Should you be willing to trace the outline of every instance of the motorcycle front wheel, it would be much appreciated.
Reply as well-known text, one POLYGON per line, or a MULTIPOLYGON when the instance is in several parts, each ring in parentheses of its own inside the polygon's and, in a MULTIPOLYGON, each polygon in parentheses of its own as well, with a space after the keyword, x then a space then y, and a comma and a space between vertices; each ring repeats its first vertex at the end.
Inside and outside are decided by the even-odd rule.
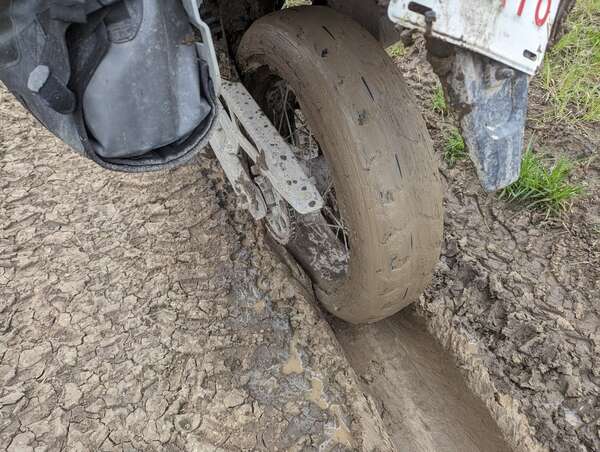
POLYGON ((251 26, 242 39, 237 56, 245 85, 311 173, 325 201, 325 206, 318 217, 295 217, 289 223, 293 229, 287 248, 311 277, 319 300, 333 315, 353 323, 371 323, 392 315, 416 300, 429 283, 440 252, 443 224, 442 189, 431 140, 421 115, 398 69, 377 41, 365 30, 351 19, 325 7, 310 6, 285 9, 261 18, 251 26))

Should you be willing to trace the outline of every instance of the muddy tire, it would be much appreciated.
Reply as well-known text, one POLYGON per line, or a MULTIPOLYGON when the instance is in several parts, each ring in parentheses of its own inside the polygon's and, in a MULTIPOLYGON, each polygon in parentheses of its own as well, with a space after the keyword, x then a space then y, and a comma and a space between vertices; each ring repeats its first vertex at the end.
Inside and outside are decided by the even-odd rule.
POLYGON ((442 192, 431 141, 421 116, 398 69, 375 39, 351 19, 325 7, 310 6, 283 10, 261 18, 244 35, 238 53, 238 59, 246 84, 259 103, 264 103, 265 86, 277 79, 284 80, 291 86, 306 118, 329 164, 341 213, 349 227, 350 250, 348 267, 342 279, 329 282, 322 278, 312 278, 319 301, 335 316, 354 323, 373 322, 392 315, 414 301, 430 282, 432 271, 439 257, 443 223, 442 192))

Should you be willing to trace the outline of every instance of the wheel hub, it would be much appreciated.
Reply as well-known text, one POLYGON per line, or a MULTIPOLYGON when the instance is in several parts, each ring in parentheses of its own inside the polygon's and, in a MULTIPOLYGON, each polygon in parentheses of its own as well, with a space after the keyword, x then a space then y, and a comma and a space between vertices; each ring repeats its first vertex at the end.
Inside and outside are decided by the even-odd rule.
POLYGON ((286 245, 292 239, 295 231, 295 227, 296 217, 294 212, 289 205, 274 189, 270 182, 264 176, 256 176, 254 181, 261 191, 267 207, 267 213, 265 217, 266 226, 273 237, 279 244, 286 245))

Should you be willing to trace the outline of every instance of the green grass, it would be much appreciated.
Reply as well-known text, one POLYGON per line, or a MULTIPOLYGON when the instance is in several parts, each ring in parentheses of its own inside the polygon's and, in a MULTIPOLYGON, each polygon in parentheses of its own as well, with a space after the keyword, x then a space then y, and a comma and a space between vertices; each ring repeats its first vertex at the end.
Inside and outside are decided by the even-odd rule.
POLYGON ((567 210, 573 199, 582 193, 582 187, 569 183, 569 176, 575 164, 565 157, 561 157, 555 160, 552 166, 548 166, 549 159, 543 157, 533 151, 530 144, 523 156, 519 179, 508 187, 501 191, 500 198, 506 200, 524 203, 529 208, 534 208, 544 212, 547 216, 556 216, 567 210))
POLYGON ((402 43, 398 41, 398 43, 392 45, 387 48, 386 50, 389 56, 395 59, 403 57, 406 53, 406 49, 402 43))
POLYGON ((447 114, 448 110, 442 86, 438 85, 434 93, 432 100, 432 105, 433 111, 443 116, 447 114))
POLYGON ((447 163, 449 167, 454 167, 458 161, 463 160, 467 157, 467 154, 464 141, 458 129, 453 128, 450 132, 445 138, 444 153, 444 159, 447 163))
POLYGON ((297 6, 308 5, 312 4, 310 0, 286 0, 285 4, 284 4, 283 8, 287 8, 297 6))
POLYGON ((553 48, 547 54, 541 73, 541 85, 547 90, 549 100, 553 107, 550 119, 567 121, 571 123, 580 121, 591 122, 600 122, 600 0, 578 0, 571 14, 567 19, 567 32, 553 48))

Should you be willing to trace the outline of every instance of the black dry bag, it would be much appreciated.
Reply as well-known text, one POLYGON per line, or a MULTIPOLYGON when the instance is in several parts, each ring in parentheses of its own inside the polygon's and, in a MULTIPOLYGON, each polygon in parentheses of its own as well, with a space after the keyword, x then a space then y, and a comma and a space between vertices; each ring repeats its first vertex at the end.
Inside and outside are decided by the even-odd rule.
POLYGON ((41 123, 77 151, 106 168, 134 172, 164 169, 186 162, 205 145, 217 115, 216 101, 208 63, 196 50, 194 30, 180 0, 0 0, 0 79, 6 86, 41 123))

